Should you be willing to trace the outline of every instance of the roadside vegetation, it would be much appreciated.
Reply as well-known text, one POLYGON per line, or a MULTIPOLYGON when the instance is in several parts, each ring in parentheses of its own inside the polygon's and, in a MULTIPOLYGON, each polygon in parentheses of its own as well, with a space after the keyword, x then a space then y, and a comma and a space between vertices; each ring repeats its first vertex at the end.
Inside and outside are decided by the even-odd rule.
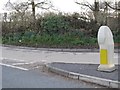
MULTIPOLYGON (((22 7, 28 5, 25 3, 20 3, 19 6, 16 4, 13 9, 17 10, 16 11, 11 13, 8 15, 5 13, 4 12, 4 17, 2 25, 2 43, 4 44, 13 45, 17 45, 35 47, 39 47, 58 48, 98 48, 97 39, 97 34, 99 27, 103 24, 102 20, 99 20, 97 19, 96 14, 99 12, 94 10, 93 11, 95 19, 90 17, 93 17, 87 14, 89 14, 90 13, 82 14, 76 12, 72 14, 64 13, 60 12, 56 14, 57 13, 49 12, 45 13, 41 15, 42 14, 36 14, 36 17, 35 15, 35 11, 30 12, 28 11, 27 10, 28 7, 22 7), (21 7, 17 9, 16 7, 21 7), (21 8, 21 12, 20 10, 21 8), (34 19, 33 17, 34 15, 34 19)), ((113 33, 115 44, 119 44, 120 42, 120 31, 119 24, 115 27, 111 28, 111 29, 113 33)), ((100 18, 102 19, 102 16, 98 18, 100 18)), ((31 7, 35 8, 34 6, 31 7)), ((120 16, 120 15, 119 15, 118 20, 120 16)))

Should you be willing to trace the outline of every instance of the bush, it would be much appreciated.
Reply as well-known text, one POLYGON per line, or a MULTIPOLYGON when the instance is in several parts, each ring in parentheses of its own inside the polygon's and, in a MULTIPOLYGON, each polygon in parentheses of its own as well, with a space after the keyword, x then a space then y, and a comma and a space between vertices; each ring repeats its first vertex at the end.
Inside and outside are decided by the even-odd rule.
POLYGON ((116 29, 118 30, 113 30, 113 34, 114 42, 116 43, 120 43, 120 29, 116 29))
POLYGON ((66 21, 65 20, 63 16, 61 15, 52 14, 51 16, 51 14, 46 16, 45 16, 42 21, 41 24, 41 26, 44 31, 45 33, 46 31, 46 33, 51 35, 52 34, 63 34, 69 30, 70 28, 70 26, 68 22, 66 21))
POLYGON ((3 42, 5 44, 11 44, 20 45, 35 46, 39 47, 40 46, 45 47, 43 46, 48 47, 65 47, 69 48, 79 46, 89 45, 93 45, 96 44, 96 39, 91 37, 88 38, 82 37, 82 34, 78 33, 78 36, 77 33, 67 33, 63 35, 53 34, 52 35, 46 34, 41 34, 43 35, 33 33, 31 32, 27 32, 23 34, 22 35, 17 33, 8 35, 7 36, 2 39, 4 39, 3 42))

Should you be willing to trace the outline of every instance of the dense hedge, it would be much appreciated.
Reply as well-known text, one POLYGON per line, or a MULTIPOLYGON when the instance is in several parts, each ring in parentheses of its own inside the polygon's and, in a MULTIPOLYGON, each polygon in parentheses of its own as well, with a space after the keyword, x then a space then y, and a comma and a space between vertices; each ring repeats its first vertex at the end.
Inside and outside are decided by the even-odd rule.
MULTIPOLYGON (((43 47, 54 47, 73 48, 91 48, 93 47, 98 48, 97 41, 97 35, 98 29, 100 26, 93 20, 88 20, 88 19, 77 14, 69 15, 56 14, 52 13, 49 13, 45 15, 40 17, 34 22, 28 22, 26 21, 27 24, 21 24, 24 26, 19 25, 20 20, 16 21, 19 23, 14 22, 14 21, 10 23, 8 22, 4 22, 3 24, 2 31, 3 36, 2 38, 3 44, 9 44, 30 46, 43 47)), ((120 43, 120 31, 119 29, 117 30, 112 30, 114 35, 114 39, 115 43, 120 43)))

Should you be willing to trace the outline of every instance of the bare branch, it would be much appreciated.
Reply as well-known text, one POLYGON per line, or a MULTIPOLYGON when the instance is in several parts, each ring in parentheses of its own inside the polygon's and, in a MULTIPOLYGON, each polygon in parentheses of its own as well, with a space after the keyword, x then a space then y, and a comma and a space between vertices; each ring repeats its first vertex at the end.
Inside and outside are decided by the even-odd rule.
POLYGON ((35 6, 43 4, 47 4, 49 3, 41 2, 36 4, 35 5, 35 6))
POLYGON ((53 7, 54 7, 50 1, 45 0, 45 1, 35 4, 35 8, 36 7, 47 10, 47 9, 51 9, 50 8, 54 10, 53 7), (47 5, 47 7, 43 6, 46 5, 47 5))
POLYGON ((24 13, 28 8, 28 6, 26 2, 20 3, 19 4, 13 3, 13 5, 10 1, 10 0, 6 3, 6 7, 8 7, 9 5, 10 8, 15 10, 19 13, 24 13))
POLYGON ((116 10, 120 10, 120 8, 114 7, 112 7, 109 3, 105 2, 107 6, 109 6, 111 9, 116 10))
POLYGON ((54 6, 43 7, 45 6, 36 6, 39 8, 47 10, 48 9, 52 8, 54 6))
POLYGON ((93 6, 87 2, 88 3, 83 3, 75 2, 76 4, 88 7, 90 9, 93 11, 96 9, 94 8, 93 7, 93 6))
POLYGON ((35 4, 36 7, 39 7, 40 5, 44 6, 42 5, 49 5, 49 7, 53 7, 52 3, 49 1, 45 1, 35 4))
POLYGON ((46 9, 44 10, 50 9, 50 7, 44 8, 46 7, 39 7, 42 9, 46 9))

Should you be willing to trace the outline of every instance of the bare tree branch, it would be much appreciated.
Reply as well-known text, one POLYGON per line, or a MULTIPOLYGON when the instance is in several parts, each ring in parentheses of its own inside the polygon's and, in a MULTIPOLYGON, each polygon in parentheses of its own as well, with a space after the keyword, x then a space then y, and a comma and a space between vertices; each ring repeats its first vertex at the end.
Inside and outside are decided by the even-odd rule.
POLYGON ((30 3, 28 2, 23 2, 18 4, 14 3, 13 5, 10 1, 11 0, 9 0, 6 5, 6 7, 8 3, 9 4, 11 8, 15 10, 22 15, 24 15, 26 10, 28 9, 30 5, 32 6, 32 10, 34 21, 35 19, 36 7, 43 9, 45 9, 46 10, 51 8, 51 9, 56 10, 52 8, 55 6, 52 5, 51 1, 47 0, 42 1, 37 3, 36 4, 34 0, 31 1, 31 0, 30 1, 30 3))
POLYGON ((109 6, 111 9, 116 10, 120 10, 120 8, 116 7, 112 7, 109 3, 105 2, 107 6, 109 6))
POLYGON ((88 3, 83 3, 75 2, 76 4, 88 7, 90 9, 93 11, 96 9, 94 8, 93 7, 93 6, 88 3))
POLYGON ((6 5, 7 8, 9 5, 10 8, 15 10, 19 13, 24 13, 28 8, 28 7, 27 3, 23 2, 23 3, 16 4, 16 3, 13 4, 9 1, 11 0, 9 0, 6 5))
POLYGON ((36 4, 35 5, 35 6, 44 4, 48 4, 49 3, 41 2, 36 4))

